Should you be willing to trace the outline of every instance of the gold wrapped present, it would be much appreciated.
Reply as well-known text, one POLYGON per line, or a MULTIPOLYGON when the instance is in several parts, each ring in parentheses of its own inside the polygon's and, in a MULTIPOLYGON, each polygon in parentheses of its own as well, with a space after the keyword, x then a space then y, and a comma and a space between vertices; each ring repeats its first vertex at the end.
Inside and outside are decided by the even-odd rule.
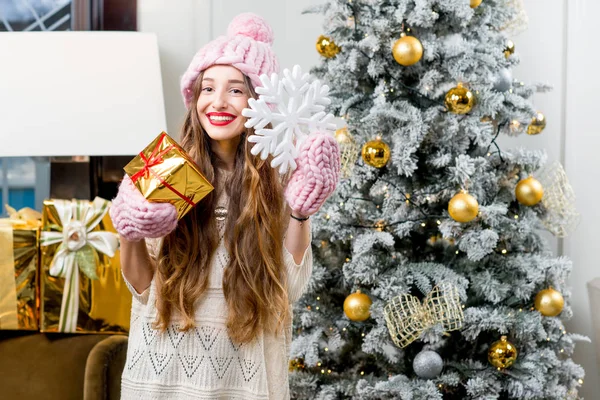
POLYGON ((38 330, 38 303, 37 278, 38 244, 41 213, 34 210, 27 208, 18 211, 6 205, 10 218, 0 219, 0 330, 38 330))
POLYGON ((132 181, 148 201, 157 202, 170 202, 176 206, 179 220, 203 198, 211 192, 214 188, 202 174, 196 164, 178 144, 164 132, 163 132, 124 168, 125 172, 129 175, 132 181))
POLYGON ((41 277, 41 332, 52 332, 122 333, 128 331, 131 302, 131 296, 121 275, 119 259, 118 238, 108 214, 110 202, 97 197, 93 202, 77 200, 57 200, 53 199, 44 201, 41 233, 40 237, 41 253, 40 273, 41 277))

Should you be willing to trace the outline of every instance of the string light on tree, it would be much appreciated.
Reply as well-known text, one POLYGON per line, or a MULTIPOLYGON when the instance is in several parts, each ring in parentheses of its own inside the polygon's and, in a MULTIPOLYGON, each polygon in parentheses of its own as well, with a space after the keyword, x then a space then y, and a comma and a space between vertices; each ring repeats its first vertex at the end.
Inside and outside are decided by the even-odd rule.
POLYGON ((389 160, 391 153, 390 147, 378 137, 378 139, 367 142, 362 148, 362 157, 366 164, 376 168, 381 168, 385 166, 389 160))
POLYGON ((448 211, 451 217, 457 222, 466 223, 471 221, 477 217, 479 210, 479 206, 477 200, 472 196, 464 190, 454 196, 450 201, 448 205, 448 211))
POLYGON ((516 185, 515 192, 516 197, 518 202, 526 206, 533 206, 537 204, 542 200, 544 192, 542 185, 540 182, 531 176, 522 180, 516 185))
POLYGON ((393 44, 392 53, 394 58, 398 64, 405 66, 409 66, 414 64, 421 60, 423 53, 423 47, 420 41, 415 37, 406 35, 406 33, 402 33, 400 38, 393 44))
POLYGON ((507 340, 506 336, 502 336, 500 340, 493 343, 490 347, 488 353, 488 360, 490 364, 497 368, 502 369, 508 368, 514 364, 517 358, 518 353, 516 347, 511 343, 507 340))
POLYGON ((540 133, 545 129, 546 125, 546 119, 543 113, 539 112, 537 112, 535 116, 532 119, 530 123, 527 128, 527 134, 530 135, 536 135, 540 133))
POLYGON ((457 86, 448 91, 445 97, 445 105, 448 110, 453 113, 458 114, 465 114, 469 112, 473 109, 475 102, 475 97, 473 93, 462 85, 460 82, 457 86))
POLYGON ((326 58, 332 58, 336 56, 341 50, 341 48, 335 44, 334 40, 326 36, 322 35, 318 38, 316 45, 317 50, 320 55, 326 58))
POLYGON ((511 133, 515 134, 518 133, 522 132, 521 123, 517 120, 511 120, 509 127, 511 133))
POLYGON ((345 315, 351 320, 356 322, 360 322, 364 321, 370 317, 370 307, 372 302, 369 296, 357 290, 356 292, 351 294, 347 296, 344 302, 343 307, 345 315))
POLYGON ((545 316, 550 317, 554 317, 560 314, 564 307, 564 299, 561 293, 550 287, 550 288, 542 290, 536 295, 534 305, 535 303, 535 309, 545 316))

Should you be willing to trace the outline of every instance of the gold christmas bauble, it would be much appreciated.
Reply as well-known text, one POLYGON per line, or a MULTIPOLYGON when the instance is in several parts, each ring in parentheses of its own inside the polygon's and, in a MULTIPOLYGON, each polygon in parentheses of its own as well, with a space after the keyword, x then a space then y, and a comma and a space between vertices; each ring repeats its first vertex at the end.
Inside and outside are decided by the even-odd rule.
POLYGON ((367 295, 358 291, 354 293, 347 296, 344 302, 343 307, 345 315, 351 320, 356 322, 360 322, 364 321, 370 317, 370 307, 372 302, 368 295, 367 295))
POLYGON ((465 192, 462 192, 455 195, 450 201, 448 205, 448 211, 451 217, 458 222, 465 223, 469 222, 476 218, 479 212, 479 208, 477 200, 472 196, 465 192))
POLYGON ((514 54, 515 50, 515 45, 513 41, 512 40, 508 40, 505 47, 504 52, 505 57, 509 59, 510 55, 514 54))
POLYGON ((445 100, 445 104, 448 110, 456 114, 465 114, 471 111, 475 103, 475 98, 472 92, 466 88, 461 85, 463 84, 458 84, 457 87, 453 88, 446 93, 445 100))
POLYGON ((331 58, 337 55, 341 50, 341 48, 335 44, 333 40, 327 36, 321 35, 318 39, 316 44, 316 48, 319 54, 326 58, 331 58))
POLYGON ((393 56, 396 62, 404 66, 409 66, 415 64, 422 58, 423 52, 423 47, 420 41, 416 38, 412 36, 408 36, 403 33, 399 39, 394 44, 392 50, 393 56))
POLYGON ((367 142, 362 148, 362 152, 361 152, 363 160, 369 165, 377 168, 381 168, 385 166, 389 160, 391 153, 390 147, 386 143, 379 139, 378 139, 367 142))
POLYGON ((516 347, 512 343, 508 342, 506 336, 502 336, 500 340, 493 343, 490 347, 488 353, 488 360, 494 367, 503 369, 508 368, 514 364, 517 358, 518 353, 516 347))
POLYGON ((536 135, 542 132, 546 126, 546 119, 544 115, 540 112, 538 112, 535 117, 532 118, 531 122, 528 126, 527 129, 527 133, 530 135, 536 135))
POLYGON ((479 6, 482 2, 482 0, 470 0, 470 6, 471 8, 475 8, 479 6))
POLYGON ((515 189, 515 194, 518 202, 526 206, 533 206, 540 202, 542 199, 544 192, 542 185, 539 181, 531 176, 527 178, 519 181, 515 189))
POLYGON ((559 315, 562 311, 564 306, 564 299, 561 293, 557 291, 552 288, 548 288, 540 291, 535 298, 535 309, 545 316, 552 317, 559 315))

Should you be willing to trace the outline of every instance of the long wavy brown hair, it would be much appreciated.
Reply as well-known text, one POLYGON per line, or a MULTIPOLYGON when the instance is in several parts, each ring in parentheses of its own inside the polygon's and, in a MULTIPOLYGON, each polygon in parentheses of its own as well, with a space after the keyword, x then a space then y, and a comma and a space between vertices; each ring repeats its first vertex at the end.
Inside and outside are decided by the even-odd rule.
MULTIPOLYGON (((283 258, 283 236, 285 227, 286 205, 283 194, 283 185, 288 177, 281 177, 270 165, 271 157, 263 161, 249 152, 253 145, 245 139, 254 132, 249 128, 242 132, 235 156, 234 171, 225 182, 218 167, 224 164, 211 149, 211 139, 201 125, 195 105, 201 92, 203 74, 200 74, 193 87, 193 100, 185 118, 181 135, 181 145, 196 162, 204 175, 216 188, 180 220, 175 230, 165 237, 157 259, 157 304, 158 314, 155 328, 165 331, 174 314, 183 317, 182 332, 194 328, 194 304, 204 293, 208 285, 210 264, 219 242, 218 231, 214 214, 218 196, 224 189, 229 197, 224 237, 225 246, 230 256, 230 261, 224 270, 223 289, 228 308, 227 327, 230 338, 241 343, 248 342, 255 338, 261 328, 274 333, 280 332, 290 315, 283 258)), ((246 88, 252 97, 257 98, 249 80, 245 77, 246 88)))

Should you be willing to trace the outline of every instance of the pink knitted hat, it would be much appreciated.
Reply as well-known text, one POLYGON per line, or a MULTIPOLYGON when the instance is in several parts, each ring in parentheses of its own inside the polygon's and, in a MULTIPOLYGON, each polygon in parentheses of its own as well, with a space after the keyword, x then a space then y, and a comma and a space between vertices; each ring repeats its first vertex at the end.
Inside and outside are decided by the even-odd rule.
POLYGON ((250 78, 254 87, 260 86, 259 76, 263 74, 270 74, 279 70, 277 59, 271 47, 273 40, 273 33, 271 28, 263 18, 253 13, 242 13, 234 18, 229 25, 227 35, 219 37, 206 45, 198 51, 192 60, 181 80, 180 86, 185 105, 188 109, 193 96, 192 90, 193 85, 200 73, 202 71, 213 65, 230 65, 237 68, 244 74, 250 78))

